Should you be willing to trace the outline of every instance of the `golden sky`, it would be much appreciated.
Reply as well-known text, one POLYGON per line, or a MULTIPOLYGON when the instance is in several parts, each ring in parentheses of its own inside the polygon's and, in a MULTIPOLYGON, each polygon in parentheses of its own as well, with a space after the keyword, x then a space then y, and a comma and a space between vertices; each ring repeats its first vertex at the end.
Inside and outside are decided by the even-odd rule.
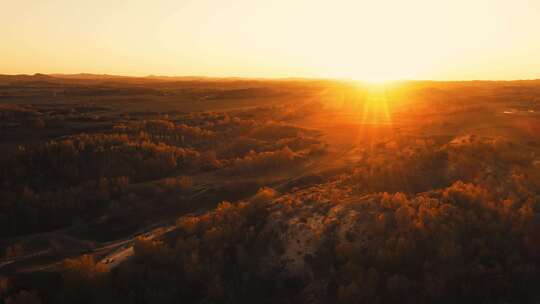
POLYGON ((204 75, 208 76, 352 78, 362 80, 417 79, 521 79, 540 78, 540 0, 268 0, 0 0, 0 73, 100 73, 130 75, 204 75))

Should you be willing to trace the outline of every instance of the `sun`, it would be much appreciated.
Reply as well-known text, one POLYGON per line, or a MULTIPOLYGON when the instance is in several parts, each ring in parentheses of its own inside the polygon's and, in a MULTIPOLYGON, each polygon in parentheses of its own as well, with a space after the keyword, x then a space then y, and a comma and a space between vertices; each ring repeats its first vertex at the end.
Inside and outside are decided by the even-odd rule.
POLYGON ((368 85, 374 85, 389 84, 394 82, 405 81, 409 79, 415 79, 416 72, 409 69, 400 69, 399 66, 390 67, 383 64, 381 64, 377 67, 366 66, 356 71, 342 72, 349 77, 348 78, 354 81, 368 85))
POLYGON ((360 81, 365 83, 369 85, 380 85, 384 84, 398 80, 398 79, 395 78, 388 75, 378 74, 372 74, 374 75, 369 75, 361 78, 360 81))

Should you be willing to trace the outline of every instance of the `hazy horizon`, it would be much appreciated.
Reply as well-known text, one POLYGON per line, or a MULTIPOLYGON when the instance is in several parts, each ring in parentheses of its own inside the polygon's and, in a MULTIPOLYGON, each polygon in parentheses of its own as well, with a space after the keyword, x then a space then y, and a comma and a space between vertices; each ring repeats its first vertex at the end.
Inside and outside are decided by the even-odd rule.
POLYGON ((0 73, 1 76, 34 76, 41 75, 53 77, 61 77, 62 76, 67 78, 82 79, 86 77, 100 77, 123 78, 169 78, 173 79, 180 78, 198 78, 211 80, 212 79, 228 79, 251 80, 292 80, 315 81, 336 81, 373 83, 375 84, 379 83, 406 82, 508 82, 531 81, 539 81, 540 77, 532 78, 500 79, 399 79, 377 80, 367 80, 348 78, 335 78, 292 76, 229 76, 225 75, 221 76, 215 76, 191 74, 182 75, 172 74, 145 74, 137 75, 101 73, 73 72, 75 73, 45 73, 37 71, 39 72, 20 73, 14 74, 0 73))

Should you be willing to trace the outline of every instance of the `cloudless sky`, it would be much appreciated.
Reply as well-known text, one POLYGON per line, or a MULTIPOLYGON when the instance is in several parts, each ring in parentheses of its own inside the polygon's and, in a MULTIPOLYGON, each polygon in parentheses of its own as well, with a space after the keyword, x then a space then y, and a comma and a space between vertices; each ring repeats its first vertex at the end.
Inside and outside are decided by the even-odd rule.
POLYGON ((192 0, 0 0, 0 73, 101 73, 131 75, 193 75, 261 77, 325 77, 370 80, 401 79, 521 79, 540 78, 540 0, 335 0, 331 1, 303 0, 192 0))

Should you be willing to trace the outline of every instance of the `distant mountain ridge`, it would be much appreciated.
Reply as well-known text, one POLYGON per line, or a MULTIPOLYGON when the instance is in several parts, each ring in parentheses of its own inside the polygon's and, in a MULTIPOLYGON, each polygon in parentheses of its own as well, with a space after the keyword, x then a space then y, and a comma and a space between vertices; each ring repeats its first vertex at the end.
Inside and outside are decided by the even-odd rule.
MULTIPOLYGON (((129 82, 150 81, 162 82, 191 81, 227 82, 246 81, 304 81, 334 81, 357 82, 353 80, 345 79, 304 78, 300 77, 269 78, 259 77, 221 77, 199 76, 170 76, 158 75, 136 76, 84 73, 66 74, 60 73, 44 74, 39 72, 34 74, 0 74, 0 82, 29 81, 48 81, 52 82, 60 80, 83 81, 114 81, 116 80, 129 82)), ((402 80, 390 81, 394 83, 423 83, 427 84, 434 83, 452 83, 456 84, 467 83, 476 83, 474 84, 503 82, 514 83, 540 83, 540 79, 520 79, 518 80, 450 80, 446 81, 438 80, 402 80)))

